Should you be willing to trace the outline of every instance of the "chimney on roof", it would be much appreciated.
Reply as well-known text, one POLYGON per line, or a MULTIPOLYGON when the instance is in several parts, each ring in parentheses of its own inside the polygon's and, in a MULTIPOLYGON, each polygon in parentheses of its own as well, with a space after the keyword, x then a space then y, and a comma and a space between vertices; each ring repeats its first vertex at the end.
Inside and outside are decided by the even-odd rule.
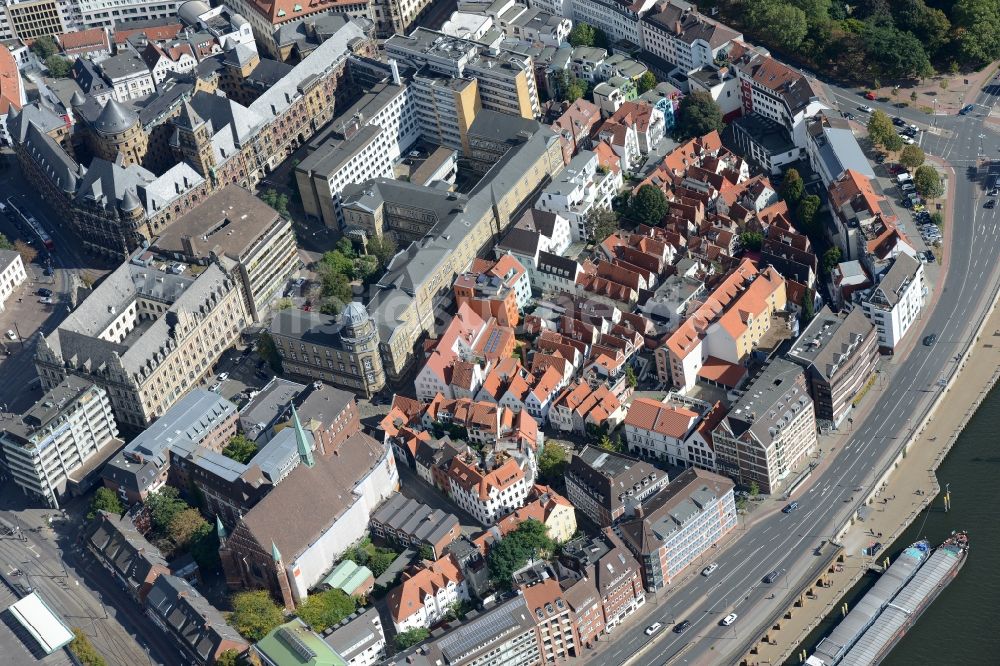
POLYGON ((391 70, 393 83, 398 86, 401 85, 401 79, 399 71, 398 62, 394 59, 389 59, 389 65, 391 70))

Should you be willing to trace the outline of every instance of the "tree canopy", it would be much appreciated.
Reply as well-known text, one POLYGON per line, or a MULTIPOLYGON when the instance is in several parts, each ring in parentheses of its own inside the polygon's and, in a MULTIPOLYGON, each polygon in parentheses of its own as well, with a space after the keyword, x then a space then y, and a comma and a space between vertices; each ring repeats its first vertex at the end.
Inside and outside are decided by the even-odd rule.
POLYGON ((695 91, 683 98, 678 109, 678 116, 677 130, 682 138, 688 138, 702 136, 713 131, 721 131, 724 126, 721 110, 719 106, 707 92, 695 91))
POLYGON ((385 548, 377 547, 366 537, 358 544, 352 547, 345 552, 342 559, 352 561, 359 565, 366 566, 371 570, 376 578, 386 571, 398 555, 395 551, 385 548))
POLYGON ((629 217, 638 223, 653 226, 658 225, 669 210, 669 204, 662 190, 652 184, 646 184, 639 188, 631 200, 629 210, 629 217))
POLYGON ((405 650, 426 640, 430 635, 429 629, 418 627, 397 634, 395 640, 397 649, 401 650, 405 650))
POLYGON ((68 647, 81 665, 85 666, 107 666, 107 662, 91 643, 88 637, 80 628, 74 627, 72 630, 74 637, 68 647))
POLYGON ((491 580, 498 589, 506 590, 511 587, 513 573, 523 567, 529 560, 550 552, 554 549, 555 543, 548 535, 548 528, 541 522, 531 519, 523 522, 490 550, 487 560, 491 580))
POLYGON ((97 489, 91 503, 87 518, 92 519, 98 515, 98 512, 103 510, 115 515, 119 515, 123 512, 123 508, 118 496, 109 488, 102 486, 97 489))
POLYGON ((815 195, 807 195, 800 201, 796 210, 796 217, 802 229, 808 235, 815 236, 815 218, 821 204, 819 197, 815 195))
POLYGON ((67 59, 58 55, 51 55, 44 60, 45 66, 50 76, 54 78, 67 78, 72 68, 71 62, 67 59))
POLYGON ((258 642, 271 631, 285 621, 284 613, 281 607, 273 600, 268 592, 263 590, 256 590, 234 594, 231 600, 234 611, 228 616, 228 623, 240 633, 243 637, 252 642, 258 642))
POLYGON ((804 182, 796 168, 789 168, 784 175, 784 180, 781 187, 781 195, 783 200, 792 208, 798 204, 804 192, 804 182))
POLYGON ((637 87, 637 92, 641 95, 655 88, 658 82, 654 74, 649 71, 647 71, 640 76, 636 83, 637 87))
POLYGON ((178 549, 187 549, 195 538, 201 533, 208 524, 196 508, 188 508, 177 513, 171 520, 167 531, 170 538, 176 545, 178 549))
POLYGON ((159 491, 149 494, 143 502, 149 513, 153 528, 162 533, 167 533, 170 525, 175 516, 189 508, 188 503, 180 498, 178 490, 172 486, 163 486, 159 491))
POLYGON ((258 451, 257 447, 255 442, 249 439, 241 433, 234 435, 223 449, 222 454, 231 459, 244 464, 248 463, 258 451))
POLYGON ((261 358, 264 359, 275 373, 281 373, 283 369, 282 364, 281 357, 278 353, 273 339, 268 331, 262 331, 258 336, 256 342, 256 349, 261 358))
POLYGON ((942 181, 936 169, 929 165, 922 165, 916 169, 913 180, 916 191, 922 196, 928 199, 934 199, 940 197, 944 194, 944 189, 942 181))
POLYGON ((4 234, 0 233, 0 249, 10 250, 14 250, 14 245, 4 234))
POLYGON ((739 234, 739 240, 741 245, 745 250, 758 251, 761 249, 763 240, 763 234, 758 231, 747 231, 739 234))
POLYGON ((367 242, 367 252, 375 256, 379 263, 380 267, 384 268, 396 253, 398 248, 397 242, 390 234, 384 234, 370 238, 367 242))
POLYGON ((556 73, 554 81, 555 94, 557 101, 567 102, 571 104, 584 96, 588 90, 588 85, 586 81, 575 76, 567 69, 556 73))
POLYGON ((876 146, 886 147, 886 143, 890 141, 890 137, 899 138, 892 122, 888 115, 884 112, 880 110, 875 110, 870 117, 867 126, 869 140, 876 146))
POLYGON ((619 228, 618 217, 614 211, 595 206, 588 213, 586 217, 586 225, 591 237, 594 242, 601 242, 613 233, 619 228))
POLYGON ((287 195, 280 193, 275 188, 270 188, 259 195, 259 198, 277 211, 283 217, 289 217, 288 204, 289 200, 287 195))
POLYGON ((903 148, 899 158, 899 163, 905 167, 910 169, 914 169, 922 165, 925 159, 925 154, 921 147, 914 145, 908 145, 903 148))
POLYGON ((565 449, 561 446, 553 442, 546 445, 538 459, 538 469, 541 476, 550 484, 554 481, 562 479, 567 463, 567 457, 565 449))
POLYGON ((567 39, 571 46, 578 47, 582 46, 589 47, 607 48, 608 45, 606 36, 602 30, 583 22, 576 22, 567 39))
POLYGON ((45 35, 36 38, 31 44, 30 49, 40 60, 44 61, 51 56, 59 52, 59 47, 53 36, 45 35))
POLYGON ((296 613, 314 632, 321 632, 338 623, 343 619, 353 613, 357 606, 356 599, 339 589, 331 589, 315 594, 309 595, 306 601, 297 607, 296 613))

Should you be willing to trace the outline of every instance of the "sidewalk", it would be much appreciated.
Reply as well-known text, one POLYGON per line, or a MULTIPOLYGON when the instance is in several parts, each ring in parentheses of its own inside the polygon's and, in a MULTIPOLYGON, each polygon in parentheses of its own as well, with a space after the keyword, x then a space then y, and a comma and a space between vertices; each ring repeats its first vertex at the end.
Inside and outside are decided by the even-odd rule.
POLYGON ((992 63, 976 73, 936 76, 925 80, 919 85, 899 88, 893 96, 893 86, 885 86, 872 90, 880 100, 900 104, 929 114, 946 115, 954 115, 966 104, 973 102, 982 88, 997 69, 992 63), (912 93, 916 93, 916 100, 912 99, 912 93))
POLYGON ((824 617, 836 610, 836 604, 861 577, 873 560, 881 562, 885 555, 868 558, 860 556, 861 550, 875 540, 885 544, 892 543, 936 496, 939 490, 934 472, 1000 375, 1000 308, 994 308, 986 321, 981 335, 947 393, 947 408, 936 410, 911 444, 905 457, 896 467, 887 484, 868 504, 869 514, 864 521, 856 520, 842 540, 843 550, 837 561, 842 561, 841 571, 832 564, 823 577, 823 586, 812 584, 798 600, 802 607, 791 607, 777 626, 767 632, 755 650, 741 660, 742 664, 782 664, 824 617))

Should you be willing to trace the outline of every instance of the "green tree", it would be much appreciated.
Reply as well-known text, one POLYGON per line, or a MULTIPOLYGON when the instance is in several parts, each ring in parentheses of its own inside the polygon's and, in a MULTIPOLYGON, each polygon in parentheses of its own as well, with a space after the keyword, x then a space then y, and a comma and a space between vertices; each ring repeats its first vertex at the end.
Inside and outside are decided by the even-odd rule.
POLYGON ((634 389, 637 385, 638 381, 634 369, 630 365, 625 368, 627 384, 628 382, 629 387, 634 389))
POLYGON ((891 137, 898 137, 891 120, 887 114, 880 110, 875 110, 871 115, 867 126, 868 130, 868 136, 873 145, 885 147, 891 137))
POLYGON ((278 354, 276 346, 272 337, 268 331, 262 331, 258 336, 256 342, 256 350, 260 357, 268 363, 274 373, 278 374, 282 372, 282 362, 280 354, 278 354))
POLYGON ((222 454, 231 459, 241 463, 246 464, 257 452, 257 448, 256 443, 240 433, 233 436, 222 450, 222 454))
POLYGON ((604 450, 615 452, 622 452, 622 447, 621 441, 617 436, 613 439, 606 434, 604 434, 599 439, 597 446, 604 450))
POLYGON ((340 589, 331 589, 315 594, 310 594, 305 602, 297 607, 296 613, 313 631, 321 633, 331 626, 335 625, 355 611, 357 604, 355 599, 340 589))
POLYGON ((933 68, 920 40, 910 33, 901 31, 890 25, 870 26, 862 37, 870 66, 882 77, 895 80, 930 76, 933 72, 933 68))
POLYGON ((7 250, 14 250, 14 245, 4 234, 0 233, 0 249, 7 250))
POLYGON ((379 272, 381 267, 377 258, 372 255, 363 255, 354 259, 354 273, 357 279, 367 283, 375 277, 379 272))
POLYGON ((214 662, 216 666, 239 666, 240 662, 239 657, 239 652, 234 649, 229 649, 219 655, 214 662))
POLYGON ((190 508, 186 501, 180 498, 178 490, 171 486, 163 486, 159 491, 149 494, 145 499, 144 504, 149 513, 154 528, 161 534, 167 534, 171 523, 178 514, 190 508))
POLYGON ((587 23, 577 22, 572 29, 568 37, 569 44, 574 47, 590 47, 594 46, 595 40, 595 28, 587 23))
POLYGON ((585 95, 587 91, 587 82, 574 76, 570 70, 567 69, 558 71, 555 75, 554 82, 555 95, 558 101, 563 101, 571 104, 585 95))
POLYGON ((619 228, 619 223, 617 214, 611 210, 595 206, 587 214, 585 222, 591 238, 596 243, 602 242, 619 228))
POLYGON ((179 512, 171 519, 167 529, 167 535, 179 549, 187 549, 193 540, 208 524, 196 508, 190 508, 179 512))
POLYGON ((657 226, 669 210, 669 204, 662 190, 652 184, 646 184, 639 188, 630 201, 629 216, 638 223, 650 226, 657 226))
POLYGON ((821 204, 819 197, 815 195, 807 195, 800 201, 796 210, 796 217, 802 230, 809 235, 815 235, 815 218, 821 204))
POLYGON ((71 62, 59 55, 50 55, 45 61, 45 67, 49 72, 49 76, 55 79, 64 79, 69 76, 70 70, 74 68, 71 62))
POLYGON ((74 627, 72 630, 74 637, 68 647, 76 658, 78 662, 84 666, 107 666, 107 662, 94 647, 85 633, 80 628, 74 627))
POLYGON ((405 650, 426 640, 430 635, 429 629, 418 627, 397 634, 395 640, 396 646, 398 650, 405 650))
POLYGON ((647 71, 640 76, 636 83, 638 94, 641 95, 655 88, 658 82, 654 74, 649 71, 647 71))
POLYGON ((227 622, 245 638, 253 643, 260 640, 272 630, 285 621, 283 609, 276 604, 267 591, 259 590, 237 593, 231 599, 233 611, 229 616, 227 622))
POLYGON ((922 165, 916 169, 913 180, 916 191, 922 196, 928 199, 935 199, 941 197, 944 193, 944 189, 942 181, 937 171, 931 165, 922 165))
POLYGON ((885 150, 894 152, 902 150, 905 144, 904 144, 903 140, 899 134, 893 133, 888 136, 883 144, 885 150))
POLYGON ((794 208, 801 199, 804 193, 805 184, 796 168, 789 168, 784 175, 784 180, 781 187, 781 195, 783 200, 787 203, 790 208, 794 208))
POLYGON ((802 297, 801 308, 802 306, 801 319, 803 325, 808 324, 814 316, 814 294, 813 290, 807 288, 802 297))
POLYGON ((491 580, 498 589, 505 590, 511 587, 513 573, 523 567, 529 559, 534 559, 551 552, 556 545, 548 535, 548 528, 541 522, 530 519, 523 522, 490 550, 487 560, 491 580))
POLYGON ((924 151, 918 146, 914 144, 908 145, 903 148, 899 158, 899 163, 904 166, 910 169, 914 169, 920 166, 924 163, 925 157, 924 151))
POLYGON ((87 518, 92 519, 96 517, 99 511, 106 511, 111 514, 115 515, 119 515, 123 513, 123 508, 118 496, 111 489, 102 486, 96 491, 91 503, 87 518))
POLYGON ((220 546, 216 529, 212 523, 204 522, 192 536, 189 546, 189 552, 201 569, 206 572, 219 570, 220 565, 219 555, 218 551, 220 546))
POLYGON ((839 247, 833 246, 826 250, 826 251, 823 255, 823 267, 825 274, 829 274, 835 266, 841 262, 841 252, 839 247))
POLYGON ((808 33, 809 27, 805 12, 800 8, 774 0, 762 1, 760 10, 752 24, 755 30, 766 40, 792 52, 796 51, 808 33))
POLYGON ((758 231, 747 231, 739 234, 739 240, 740 244, 745 250, 752 251, 758 251, 761 249, 764 238, 762 233, 758 231))
POLYGON ((554 443, 550 443, 544 446, 543 450, 538 459, 538 467, 540 475, 550 484, 554 481, 562 479, 564 474, 567 462, 567 457, 565 449, 559 445, 554 443))
POLYGON ((682 138, 698 137, 716 131, 721 131, 724 126, 721 110, 719 106, 707 92, 695 91, 682 99, 678 109, 678 132, 682 138))
POLYGON ((433 548, 428 544, 422 544, 419 549, 418 554, 421 560, 428 560, 432 561, 436 559, 434 555, 433 548))
POLYGON ((915 103, 918 99, 918 96, 916 91, 912 91, 910 95, 910 100, 915 103))
POLYGON ((960 60, 968 66, 975 68, 990 62, 1000 57, 1000 4, 994 0, 958 0, 952 9, 951 14, 954 25, 960 60))
POLYGON ((52 36, 47 35, 36 38, 31 44, 30 49, 40 60, 44 61, 51 56, 59 52, 59 47, 55 40, 52 36))
POLYGON ((287 195, 278 192, 273 188, 269 188, 258 197, 277 211, 283 217, 289 217, 288 204, 288 199, 287 195))
POLYGON ((367 251, 376 257, 381 267, 385 267, 396 253, 398 248, 397 244, 394 238, 386 233, 380 236, 375 236, 367 241, 367 251))

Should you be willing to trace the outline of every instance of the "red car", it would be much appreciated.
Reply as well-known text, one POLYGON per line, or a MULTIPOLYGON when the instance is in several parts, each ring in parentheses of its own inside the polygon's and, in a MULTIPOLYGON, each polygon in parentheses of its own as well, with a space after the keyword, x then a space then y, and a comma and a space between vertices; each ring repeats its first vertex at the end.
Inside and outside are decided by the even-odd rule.
POLYGON ((876 100, 876 96, 873 92, 869 91, 864 94, 865 98, 869 100, 874 101, 876 100))
POLYGON ((890 174, 896 175, 901 173, 905 170, 902 166, 898 164, 894 164, 889 168, 890 174))

